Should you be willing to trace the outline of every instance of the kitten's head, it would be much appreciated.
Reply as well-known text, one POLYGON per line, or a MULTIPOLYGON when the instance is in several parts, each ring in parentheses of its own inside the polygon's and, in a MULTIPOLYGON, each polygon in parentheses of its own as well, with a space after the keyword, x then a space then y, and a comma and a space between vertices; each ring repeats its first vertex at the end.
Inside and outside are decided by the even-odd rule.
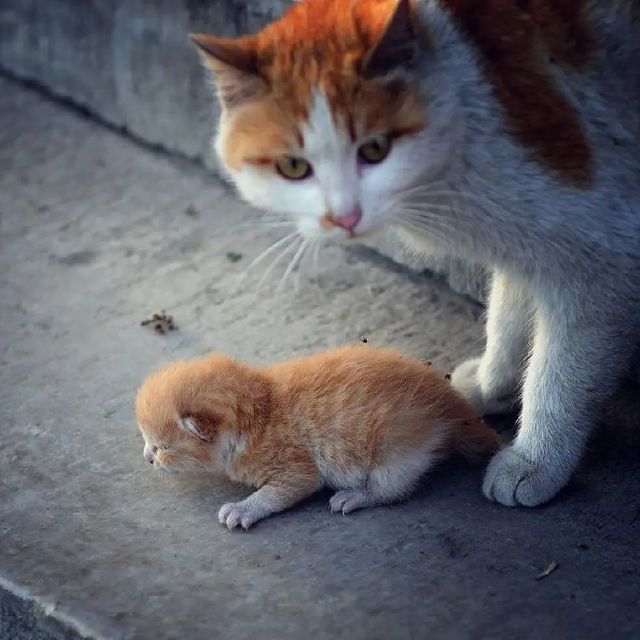
POLYGON ((442 101, 426 95, 418 73, 429 56, 429 42, 410 0, 304 0, 293 5, 284 16, 254 35, 237 38, 192 35, 207 66, 212 70, 223 110, 215 149, 245 200, 263 209, 292 215, 304 237, 342 239, 367 234, 390 222, 401 193, 437 173, 446 164, 449 148, 442 140, 450 116, 442 101))
POLYGON ((145 459, 159 469, 170 471, 197 469, 214 469, 219 467, 228 447, 235 446, 247 421, 251 419, 253 403, 251 384, 253 373, 249 368, 224 355, 215 354, 206 358, 173 363, 149 376, 138 391, 135 404, 136 418, 145 443, 143 454, 145 459))

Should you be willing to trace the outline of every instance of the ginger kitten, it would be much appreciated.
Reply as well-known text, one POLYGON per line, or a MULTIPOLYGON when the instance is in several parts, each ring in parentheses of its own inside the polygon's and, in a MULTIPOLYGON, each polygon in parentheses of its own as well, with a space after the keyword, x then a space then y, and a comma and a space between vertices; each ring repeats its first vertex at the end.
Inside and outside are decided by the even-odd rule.
POLYGON ((145 441, 144 458, 162 470, 210 469, 258 490, 241 502, 222 505, 218 520, 230 529, 240 525, 246 529, 260 519, 289 507, 327 485, 337 491, 330 500, 331 511, 345 514, 354 510, 399 500, 411 493, 422 474, 454 450, 473 460, 498 450, 498 436, 478 418, 468 403, 454 390, 444 376, 423 363, 390 350, 361 345, 346 346, 315 355, 257 368, 220 354, 171 364, 148 377, 136 395, 136 418, 145 441))
POLYGON ((483 489, 487 497, 506 505, 537 505, 551 499, 571 477, 602 406, 629 365, 640 338, 640 1, 630 0, 302 0, 260 32, 235 39, 204 35, 193 37, 216 82, 222 109, 216 144, 218 154, 242 196, 258 207, 291 215, 303 237, 317 241, 357 238, 390 227, 417 251, 454 255, 487 266, 493 271, 484 355, 460 365, 452 379, 482 413, 507 411, 521 403, 519 429, 513 445, 500 451, 488 467, 483 489))

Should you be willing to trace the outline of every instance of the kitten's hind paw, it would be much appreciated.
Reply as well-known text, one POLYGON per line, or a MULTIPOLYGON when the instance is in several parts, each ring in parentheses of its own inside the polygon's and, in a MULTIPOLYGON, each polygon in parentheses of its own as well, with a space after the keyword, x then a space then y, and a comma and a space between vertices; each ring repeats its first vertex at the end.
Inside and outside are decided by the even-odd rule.
POLYGON ((495 455, 488 466, 485 476, 482 489, 485 496, 491 500, 507 506, 538 506, 550 500, 565 485, 568 478, 562 477, 541 465, 531 462, 521 455, 512 445, 504 449, 495 455))
POLYGON ((480 379, 479 372, 480 358, 474 358, 464 362, 457 367, 451 375, 451 385, 464 396, 481 415, 509 413, 513 409, 514 403, 513 395, 501 393, 494 393, 490 390, 483 390, 480 379))
POLYGON ((333 495, 329 501, 331 513, 341 513, 345 515, 358 509, 374 506, 380 503, 368 490, 340 490, 333 495))

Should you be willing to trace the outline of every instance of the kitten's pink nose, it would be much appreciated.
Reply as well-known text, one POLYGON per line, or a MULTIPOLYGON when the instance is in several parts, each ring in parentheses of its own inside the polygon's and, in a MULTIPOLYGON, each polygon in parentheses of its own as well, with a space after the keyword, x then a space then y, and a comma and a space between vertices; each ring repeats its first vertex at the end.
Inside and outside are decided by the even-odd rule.
POLYGON ((338 216, 331 214, 329 216, 330 221, 336 226, 343 228, 351 233, 362 219, 362 212, 360 207, 357 207, 347 214, 338 216))

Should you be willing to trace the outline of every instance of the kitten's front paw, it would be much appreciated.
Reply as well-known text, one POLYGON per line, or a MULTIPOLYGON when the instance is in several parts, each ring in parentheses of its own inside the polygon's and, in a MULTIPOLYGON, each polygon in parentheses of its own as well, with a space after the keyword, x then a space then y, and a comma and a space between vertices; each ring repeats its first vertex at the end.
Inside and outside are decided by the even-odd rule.
POLYGON ((355 510, 372 506, 378 503, 370 492, 365 490, 340 490, 333 495, 330 500, 330 509, 332 513, 341 513, 345 515, 355 510))
POLYGON ((494 394, 489 390, 483 390, 479 378, 479 372, 480 358, 474 358, 464 362, 457 367, 452 374, 451 379, 451 383, 455 389, 462 393, 477 411, 482 415, 509 413, 513 409, 514 399, 511 395, 498 394, 494 394))
POLYGON ((218 518, 220 523, 227 526, 231 530, 239 525, 246 530, 254 523, 264 517, 264 514, 253 505, 246 504, 246 501, 235 503, 227 503, 222 506, 219 511, 218 518))
POLYGON ((543 466, 529 461, 518 452, 515 447, 511 446, 504 449, 495 455, 488 466, 485 476, 482 489, 485 496, 490 499, 506 506, 537 506, 550 500, 565 485, 568 478, 559 476, 543 466))

